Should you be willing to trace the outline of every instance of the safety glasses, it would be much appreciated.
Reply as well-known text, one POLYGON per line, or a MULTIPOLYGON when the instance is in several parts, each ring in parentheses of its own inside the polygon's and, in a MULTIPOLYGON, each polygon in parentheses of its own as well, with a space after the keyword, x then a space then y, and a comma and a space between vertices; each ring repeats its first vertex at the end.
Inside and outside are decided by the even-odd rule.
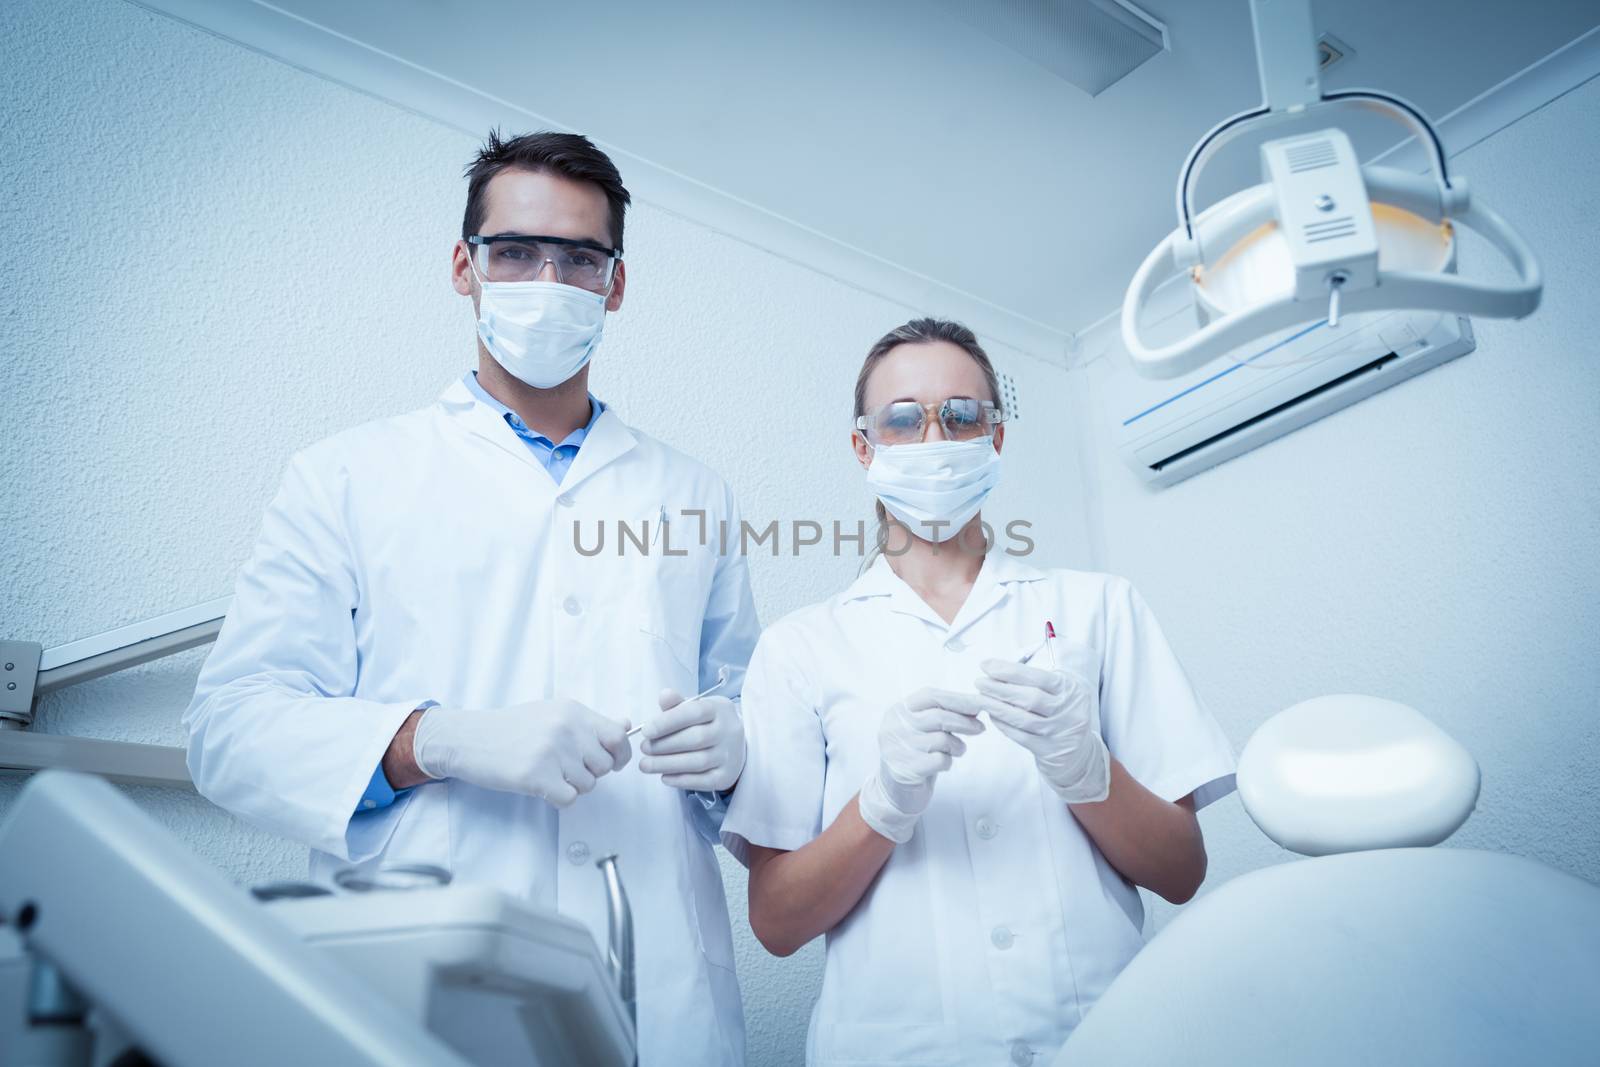
POLYGON ((495 235, 473 235, 466 238, 473 251, 475 265, 482 279, 489 282, 522 282, 538 280, 547 264, 552 267, 558 282, 596 292, 605 292, 609 287, 622 251, 595 242, 539 235, 499 234, 495 235))
POLYGON ((924 404, 908 400, 894 401, 856 419, 856 429, 862 432, 869 443, 876 445, 898 445, 923 441, 931 420, 937 418, 947 440, 964 441, 991 435, 995 425, 1004 422, 1005 416, 993 402, 966 397, 951 397, 942 401, 924 404))

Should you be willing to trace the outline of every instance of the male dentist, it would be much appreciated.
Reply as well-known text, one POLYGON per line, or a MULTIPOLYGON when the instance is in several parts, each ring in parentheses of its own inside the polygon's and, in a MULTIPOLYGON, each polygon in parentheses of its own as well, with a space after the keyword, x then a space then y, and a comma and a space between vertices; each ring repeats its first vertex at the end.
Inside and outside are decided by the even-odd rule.
POLYGON ((728 485, 707 467, 636 431, 587 391, 589 364, 607 316, 624 302, 623 221, 630 198, 612 161, 582 135, 537 133, 504 140, 492 133, 471 167, 462 239, 453 246, 452 283, 477 309, 478 369, 450 385, 432 406, 344 431, 293 456, 186 715, 189 768, 202 795, 250 822, 309 844, 313 876, 397 862, 426 862, 584 921, 602 946, 608 934, 599 858, 615 852, 634 908, 640 1065, 742 1063, 744 1037, 727 910, 712 847, 720 800, 741 774, 746 750, 736 698, 758 630, 744 559, 696 543, 695 530, 739 521, 728 485), (642 722, 641 759, 630 766, 629 722, 642 722), (589 552, 602 527, 613 540, 597 555, 578 551, 575 523, 589 552), (616 536, 619 521, 649 540, 646 552, 616 536), (714 696, 681 703, 725 673, 729 679, 714 696), (666 535, 661 521, 691 511, 705 512, 666 535))

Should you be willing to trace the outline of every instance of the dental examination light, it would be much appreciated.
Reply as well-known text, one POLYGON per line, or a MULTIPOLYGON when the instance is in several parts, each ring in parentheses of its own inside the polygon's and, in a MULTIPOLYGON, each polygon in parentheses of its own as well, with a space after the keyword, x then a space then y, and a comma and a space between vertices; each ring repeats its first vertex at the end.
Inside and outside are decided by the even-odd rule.
POLYGON ((1438 135, 1418 109, 1395 96, 1370 90, 1322 92, 1309 0, 1250 0, 1264 105, 1223 120, 1193 146, 1183 166, 1176 190, 1178 226, 1147 256, 1130 283, 1121 311, 1121 334, 1136 371, 1146 378, 1172 378, 1190 372, 1233 350, 1316 324, 1336 329, 1346 317, 1360 313, 1412 310, 1498 318, 1522 318, 1537 308, 1543 286, 1534 253, 1500 216, 1472 199, 1464 179, 1450 174, 1438 135), (1263 183, 1235 193, 1197 214, 1192 197, 1198 175, 1221 148, 1248 132, 1325 116, 1330 125, 1261 144, 1263 183), (1363 110, 1396 119, 1413 134, 1432 162, 1432 176, 1360 163, 1338 119, 1363 110), (1201 328, 1164 347, 1150 348, 1140 334, 1141 315, 1160 284, 1186 270, 1201 328), (1463 226, 1487 239, 1517 271, 1516 283, 1502 286, 1464 279, 1456 274, 1456 231, 1463 226))

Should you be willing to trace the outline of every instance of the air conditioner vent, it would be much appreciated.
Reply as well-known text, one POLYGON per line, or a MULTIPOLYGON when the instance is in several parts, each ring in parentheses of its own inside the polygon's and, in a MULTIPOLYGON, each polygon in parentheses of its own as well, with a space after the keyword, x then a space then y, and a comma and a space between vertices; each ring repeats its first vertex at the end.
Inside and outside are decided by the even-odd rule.
POLYGON ((1255 426, 1331 391, 1355 379, 1380 370, 1399 358, 1395 353, 1389 352, 1363 365, 1238 423, 1218 433, 1149 464, 1150 470, 1159 472, 1169 465, 1246 432, 1255 426))
POLYGON ((1247 346, 1194 371, 1190 378, 1158 383, 1129 374, 1112 376, 1107 396, 1119 454, 1146 484, 1161 488, 1240 455, 1432 367, 1473 350, 1474 344, 1469 321, 1449 314, 1413 312, 1364 312, 1333 330, 1323 321, 1261 346, 1247 346))

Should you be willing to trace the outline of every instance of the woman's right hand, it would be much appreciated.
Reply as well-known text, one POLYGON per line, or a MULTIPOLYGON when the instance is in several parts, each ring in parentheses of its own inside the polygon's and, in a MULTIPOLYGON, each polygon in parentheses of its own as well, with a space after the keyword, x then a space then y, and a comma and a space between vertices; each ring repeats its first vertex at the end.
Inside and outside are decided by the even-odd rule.
POLYGON ((862 819, 877 833, 899 844, 909 840, 919 817, 930 804, 935 776, 950 767, 953 759, 967 751, 961 736, 981 734, 985 725, 976 717, 985 705, 977 695, 924 687, 885 711, 879 730, 880 768, 862 785, 858 802, 862 819))

